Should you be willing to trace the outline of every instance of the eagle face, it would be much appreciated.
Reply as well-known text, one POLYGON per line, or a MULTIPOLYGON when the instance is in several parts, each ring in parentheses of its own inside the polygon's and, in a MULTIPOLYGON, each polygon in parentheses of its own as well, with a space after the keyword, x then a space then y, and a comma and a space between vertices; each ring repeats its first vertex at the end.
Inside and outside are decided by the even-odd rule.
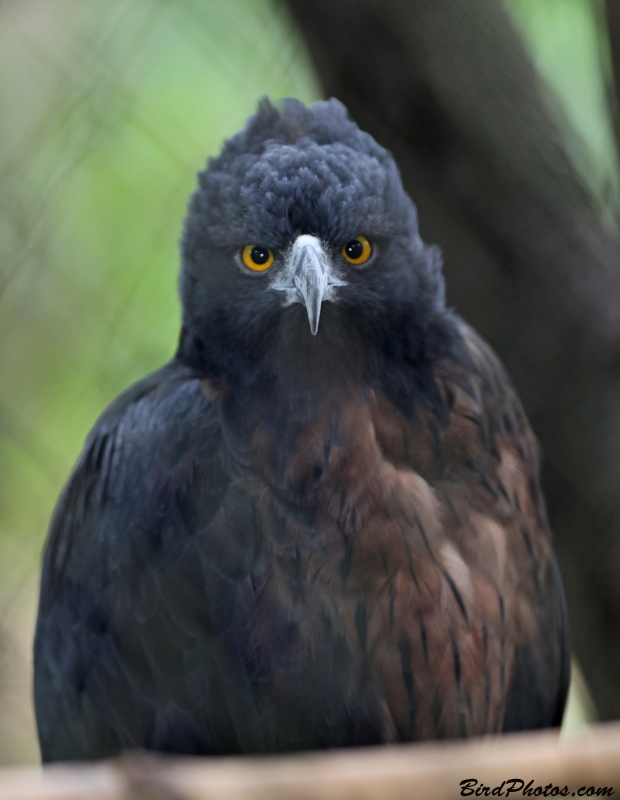
POLYGON ((278 342, 287 340, 302 350, 310 336, 321 338, 315 347, 331 348, 331 356, 350 357, 350 353, 382 345, 381 339, 419 337, 445 300, 438 249, 424 245, 418 234, 416 209, 404 190, 393 157, 347 118, 346 109, 335 99, 306 108, 296 100, 285 101, 282 115, 265 101, 245 130, 233 137, 199 177, 199 188, 191 199, 182 245, 183 262, 181 284, 185 329, 200 345, 203 357, 217 373, 226 359, 226 369, 245 375, 251 362, 261 361, 278 342), (399 332, 388 330, 406 321, 399 332))
POLYGON ((184 227, 180 285, 184 321, 178 350, 172 361, 119 396, 97 421, 54 513, 44 560, 34 656, 34 697, 43 760, 107 757, 129 747, 199 754, 261 753, 465 736, 556 726, 561 720, 569 678, 569 648, 563 595, 539 482, 539 449, 515 392, 496 356, 468 325, 445 307, 439 253, 420 240, 415 212, 391 156, 351 121, 337 100, 306 107, 291 99, 279 110, 266 102, 200 175, 184 227))

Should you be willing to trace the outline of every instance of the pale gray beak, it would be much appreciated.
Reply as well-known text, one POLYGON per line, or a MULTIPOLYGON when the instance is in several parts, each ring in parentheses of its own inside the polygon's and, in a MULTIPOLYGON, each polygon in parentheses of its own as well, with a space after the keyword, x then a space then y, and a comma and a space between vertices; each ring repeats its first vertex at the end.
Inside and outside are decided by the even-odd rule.
POLYGON ((322 304, 324 300, 332 298, 332 287, 347 285, 344 281, 340 280, 334 275, 328 254, 317 237, 305 234, 299 236, 293 244, 286 261, 284 273, 272 288, 288 292, 286 305, 295 302, 303 302, 306 306, 312 335, 317 335, 322 304))

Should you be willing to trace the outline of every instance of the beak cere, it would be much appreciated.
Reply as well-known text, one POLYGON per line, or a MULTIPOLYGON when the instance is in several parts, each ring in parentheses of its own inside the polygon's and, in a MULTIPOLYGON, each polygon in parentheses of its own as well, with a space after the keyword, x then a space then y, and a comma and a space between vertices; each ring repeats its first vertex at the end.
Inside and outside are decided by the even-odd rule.
POLYGON ((316 335, 318 330, 322 301, 331 295, 331 287, 345 284, 333 275, 328 255, 317 237, 305 234, 299 236, 295 241, 290 252, 287 265, 289 279, 293 285, 289 287, 289 297, 291 288, 295 296, 290 299, 294 302, 303 302, 306 307, 312 335, 316 335))

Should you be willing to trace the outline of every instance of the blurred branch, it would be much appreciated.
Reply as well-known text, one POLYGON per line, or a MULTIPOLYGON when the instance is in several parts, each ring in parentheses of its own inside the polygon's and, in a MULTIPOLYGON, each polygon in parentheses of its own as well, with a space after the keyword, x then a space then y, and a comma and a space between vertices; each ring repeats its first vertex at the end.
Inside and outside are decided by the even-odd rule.
POLYGON ((449 301, 497 348, 516 384, 545 454, 543 481, 568 598, 573 642, 602 718, 620 717, 620 478, 620 273, 620 240, 603 221, 598 206, 572 164, 540 79, 501 2, 486 0, 287 0, 288 8, 300 26, 326 94, 340 97, 360 125, 393 151, 418 210, 424 239, 438 242, 444 250, 449 301))
POLYGON ((415 796, 429 800, 448 800, 460 794, 460 781, 475 778, 474 790, 482 785, 493 788, 513 779, 512 789, 520 795, 517 781, 532 782, 530 790, 550 784, 573 791, 583 787, 612 788, 620 782, 620 726, 599 726, 582 736, 562 740, 553 732, 469 740, 465 742, 409 745, 273 757, 252 758, 178 759, 132 755, 97 766, 56 766, 39 769, 0 770, 0 800, 46 800, 59 797, 70 800, 86 797, 101 800, 141 800, 171 798, 178 800, 346 800, 353 797, 362 800, 404 800, 415 796))

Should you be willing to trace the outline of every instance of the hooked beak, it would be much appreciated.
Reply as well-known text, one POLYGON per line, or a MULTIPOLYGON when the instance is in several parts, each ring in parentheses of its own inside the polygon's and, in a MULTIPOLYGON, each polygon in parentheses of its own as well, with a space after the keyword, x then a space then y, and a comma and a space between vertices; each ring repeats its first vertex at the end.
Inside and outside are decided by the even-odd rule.
POLYGON ((322 302, 332 296, 332 287, 347 285, 334 275, 328 256, 318 238, 311 235, 303 234, 296 239, 289 253, 285 268, 284 283, 277 284, 272 288, 288 291, 287 304, 294 302, 303 302, 306 307, 312 335, 316 335, 318 330, 322 302))

